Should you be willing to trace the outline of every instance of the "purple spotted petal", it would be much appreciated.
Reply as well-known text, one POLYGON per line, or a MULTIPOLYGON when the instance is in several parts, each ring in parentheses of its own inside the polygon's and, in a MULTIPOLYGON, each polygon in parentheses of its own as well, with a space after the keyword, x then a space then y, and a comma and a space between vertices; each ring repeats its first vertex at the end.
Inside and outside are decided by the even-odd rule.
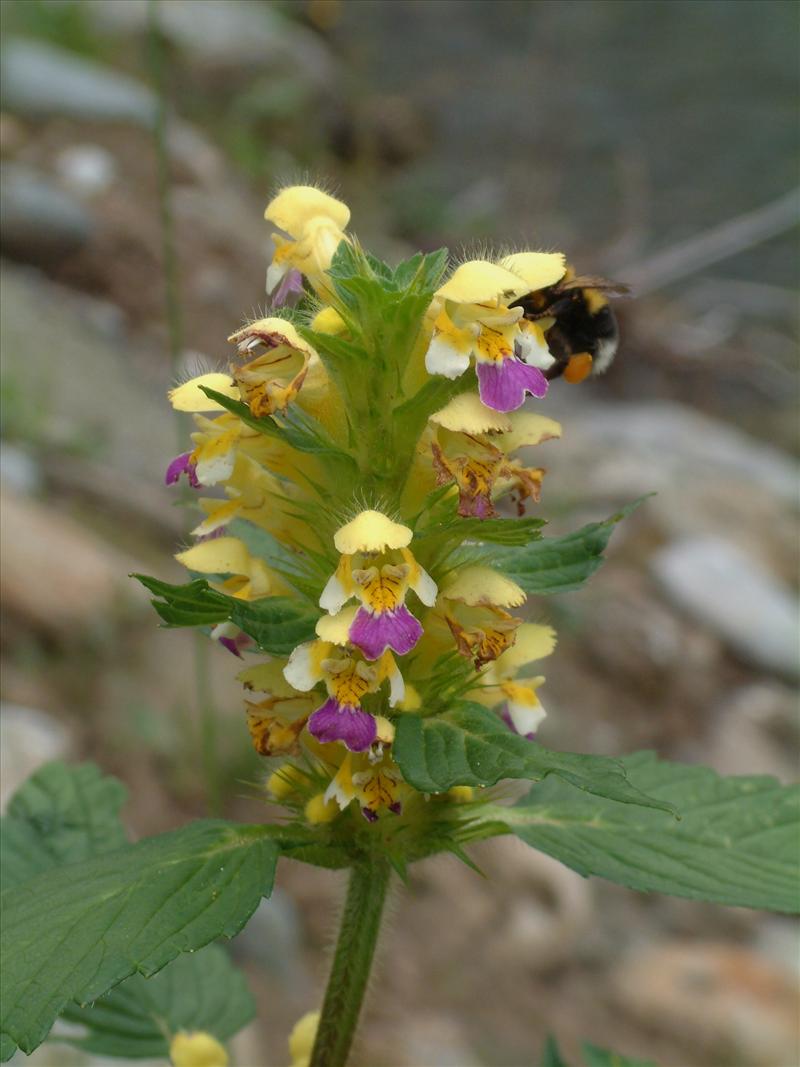
POLYGON ((412 649, 423 634, 422 626, 405 605, 401 604, 395 610, 373 614, 364 607, 360 607, 349 631, 350 641, 361 649, 368 660, 378 659, 389 646, 399 655, 404 655, 412 649))
POLYGON ((527 392, 538 398, 542 398, 547 394, 548 382, 541 370, 528 365, 513 357, 510 357, 497 362, 479 361, 476 366, 479 384, 480 399, 486 406, 501 412, 507 412, 515 410, 523 404, 527 392))
POLYGON ((527 740, 533 741, 536 737, 535 731, 522 735, 519 734, 514 724, 506 704, 503 704, 501 714, 501 718, 511 731, 519 736, 523 736, 527 740))
POLYGON ((378 814, 373 810, 362 806, 361 811, 362 816, 369 822, 373 823, 378 821, 378 814))
POLYGON ((209 533, 196 536, 195 543, 198 544, 217 539, 228 535, 228 527, 224 525, 216 528, 209 533))
POLYGON ((375 719, 371 715, 357 707, 341 705, 332 697, 312 714, 308 722, 309 732, 322 743, 342 741, 350 751, 359 752, 367 750, 375 740, 377 731, 375 719))
POLYGON ((198 479, 196 474, 195 463, 191 458, 192 452, 186 452, 176 457, 170 463, 167 469, 165 477, 165 484, 169 485, 177 483, 181 475, 185 473, 192 488, 201 488, 201 484, 198 479))
POLYGON ((274 309, 290 303, 295 304, 298 298, 304 294, 303 277, 300 271, 292 268, 288 270, 281 280, 271 297, 271 304, 274 309))

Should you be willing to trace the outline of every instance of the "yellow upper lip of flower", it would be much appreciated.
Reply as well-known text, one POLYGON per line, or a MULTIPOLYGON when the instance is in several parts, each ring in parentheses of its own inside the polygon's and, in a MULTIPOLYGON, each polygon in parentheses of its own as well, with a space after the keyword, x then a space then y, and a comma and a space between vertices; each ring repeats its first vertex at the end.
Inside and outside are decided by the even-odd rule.
POLYGON ((245 325, 228 337, 229 342, 238 346, 241 351, 246 352, 260 343, 269 348, 275 349, 285 346, 306 356, 310 359, 318 358, 314 349, 303 340, 293 324, 285 319, 277 317, 258 319, 245 325))
POLYGON ((503 267, 485 260, 472 260, 460 265, 449 279, 436 293, 440 298, 460 304, 484 304, 495 305, 510 299, 517 299, 531 290, 526 282, 518 275, 503 267))
POLYGON ((453 572, 442 589, 442 595, 448 599, 460 600, 467 605, 489 605, 503 608, 519 606, 525 602, 526 595, 523 589, 504 574, 482 565, 470 565, 453 572))
POLYGON ((483 404, 476 393, 462 393, 454 398, 442 409, 430 416, 430 421, 448 430, 470 434, 499 433, 509 432, 512 428, 512 422, 507 414, 495 411, 483 404))
POLYGON ((341 527, 334 536, 334 543, 338 552, 344 555, 351 555, 361 552, 381 552, 390 549, 399 549, 405 547, 411 542, 413 534, 410 528, 394 521, 384 514, 374 509, 364 510, 350 522, 341 527))
POLYGON ((555 284, 562 279, 566 271, 565 256, 561 253, 531 252, 522 252, 507 256, 500 260, 500 266, 522 279, 526 285, 526 292, 532 292, 555 284))
POLYGON ((284 188, 268 204, 264 213, 265 218, 296 239, 300 239, 304 235, 313 220, 327 220, 340 230, 345 230, 350 218, 350 210, 345 204, 314 186, 297 185, 284 188))

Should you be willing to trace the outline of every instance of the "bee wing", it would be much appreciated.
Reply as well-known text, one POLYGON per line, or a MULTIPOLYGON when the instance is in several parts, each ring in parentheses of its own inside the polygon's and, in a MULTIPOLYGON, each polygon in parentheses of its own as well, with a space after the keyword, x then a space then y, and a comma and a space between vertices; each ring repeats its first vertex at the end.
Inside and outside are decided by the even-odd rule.
POLYGON ((630 292, 630 286, 624 283, 615 282, 600 276, 577 276, 559 284, 559 289, 563 291, 578 289, 589 288, 620 295, 625 294, 630 292))

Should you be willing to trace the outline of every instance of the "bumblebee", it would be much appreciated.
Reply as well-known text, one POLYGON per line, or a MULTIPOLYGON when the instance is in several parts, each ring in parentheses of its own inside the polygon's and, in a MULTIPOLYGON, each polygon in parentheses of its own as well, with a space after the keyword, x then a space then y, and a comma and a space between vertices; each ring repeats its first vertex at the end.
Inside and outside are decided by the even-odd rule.
POLYGON ((539 322, 555 362, 544 374, 549 380, 564 375, 565 380, 576 383, 590 375, 604 373, 612 363, 618 347, 619 333, 617 321, 607 296, 629 293, 629 287, 600 277, 578 276, 568 267, 562 279, 553 285, 531 293, 517 300, 511 307, 523 307, 525 319, 539 322))

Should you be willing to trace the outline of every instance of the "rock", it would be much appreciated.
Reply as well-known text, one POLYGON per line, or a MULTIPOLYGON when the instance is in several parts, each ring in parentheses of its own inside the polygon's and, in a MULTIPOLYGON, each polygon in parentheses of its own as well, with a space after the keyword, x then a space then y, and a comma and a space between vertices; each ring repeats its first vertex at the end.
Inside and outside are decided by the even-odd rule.
POLYGON ((677 606, 721 636, 740 657, 761 669, 795 677, 800 675, 798 610, 790 591, 768 573, 759 561, 720 537, 683 538, 657 552, 651 561, 652 570, 667 595, 677 606))
POLYGON ((42 473, 38 464, 31 454, 16 445, 4 442, 3 447, 0 451, 0 484, 22 495, 33 495, 42 488, 42 473))
POLYGON ((800 1047, 797 1007, 800 984, 781 966, 775 966, 752 950, 713 942, 673 942, 646 948, 621 964, 616 973, 616 993, 623 1006, 647 1025, 680 1033, 707 1058, 714 1063, 753 1063, 763 1067, 781 1067, 798 1062, 800 1047))
POLYGON ((695 757, 703 760, 722 775, 769 774, 788 784, 797 779, 797 693, 774 682, 761 682, 742 687, 727 695, 719 702, 706 750, 695 757))
MULTIPOLYGON (((435 1065, 439 1067, 479 1067, 482 1062, 466 1043, 462 1026, 443 1015, 422 1015, 415 1013, 412 1026, 403 1028, 402 1034, 396 1034, 392 1046, 397 1048, 397 1041, 402 1050, 403 1062, 408 1065, 435 1065)), ((380 1050, 376 1044, 375 1053, 386 1055, 386 1048, 380 1050)))
POLYGON ((120 121, 151 127, 156 113, 156 99, 149 89, 132 78, 51 45, 20 38, 10 38, 2 49, 2 73, 0 77, 4 106, 10 112, 33 118, 57 116, 86 121, 120 121))
POLYGON ((648 493, 656 493, 641 509, 639 521, 651 521, 667 539, 722 532, 790 579, 796 574, 797 523, 799 466, 794 459, 722 422, 675 403, 591 403, 563 390, 553 390, 551 415, 564 422, 564 438, 528 452, 549 468, 545 488, 551 511, 559 493, 568 493, 571 508, 575 499, 594 503, 592 516, 648 493))
POLYGON ((8 417, 18 419, 26 440, 33 437, 38 445, 73 454, 86 452, 89 445, 93 461, 140 477, 163 489, 163 507, 169 511, 175 498, 163 487, 164 467, 176 450, 175 425, 164 397, 169 383, 169 370, 164 364, 145 374, 136 350, 116 330, 117 319, 108 305, 77 295, 34 272, 6 262, 0 269, 4 311, 0 319, 0 348, 3 354, 4 388, 14 389, 15 404, 8 417))
POLYGON ((6 611, 49 633, 62 637, 77 628, 102 629, 108 625, 120 594, 134 595, 134 585, 127 577, 137 564, 67 516, 32 500, 21 498, 4 488, 0 505, 0 528, 3 550, 0 560, 0 590, 6 611))
POLYGON ((110 188, 116 176, 116 163, 111 153, 101 146, 90 144, 80 144, 67 147, 58 154, 55 161, 55 169, 64 183, 72 192, 87 199, 104 192, 110 188))
POLYGON ((493 952, 499 956, 506 955, 509 960, 524 957, 537 973, 568 961, 574 954, 576 944, 588 930, 593 916, 592 889, 585 879, 556 860, 513 839, 499 838, 492 849, 493 861, 503 870, 513 894, 504 914, 496 920, 492 934, 493 952))
POLYGON ((9 798, 38 767, 49 761, 65 758, 70 755, 71 747, 70 735, 66 727, 52 716, 42 711, 13 704, 3 703, 0 707, 0 807, 4 808, 9 798))
POLYGON ((71 255, 87 241, 93 231, 93 220, 83 205, 41 173, 19 164, 4 164, 0 170, 0 241, 4 253, 18 259, 39 264, 48 264, 71 255))

